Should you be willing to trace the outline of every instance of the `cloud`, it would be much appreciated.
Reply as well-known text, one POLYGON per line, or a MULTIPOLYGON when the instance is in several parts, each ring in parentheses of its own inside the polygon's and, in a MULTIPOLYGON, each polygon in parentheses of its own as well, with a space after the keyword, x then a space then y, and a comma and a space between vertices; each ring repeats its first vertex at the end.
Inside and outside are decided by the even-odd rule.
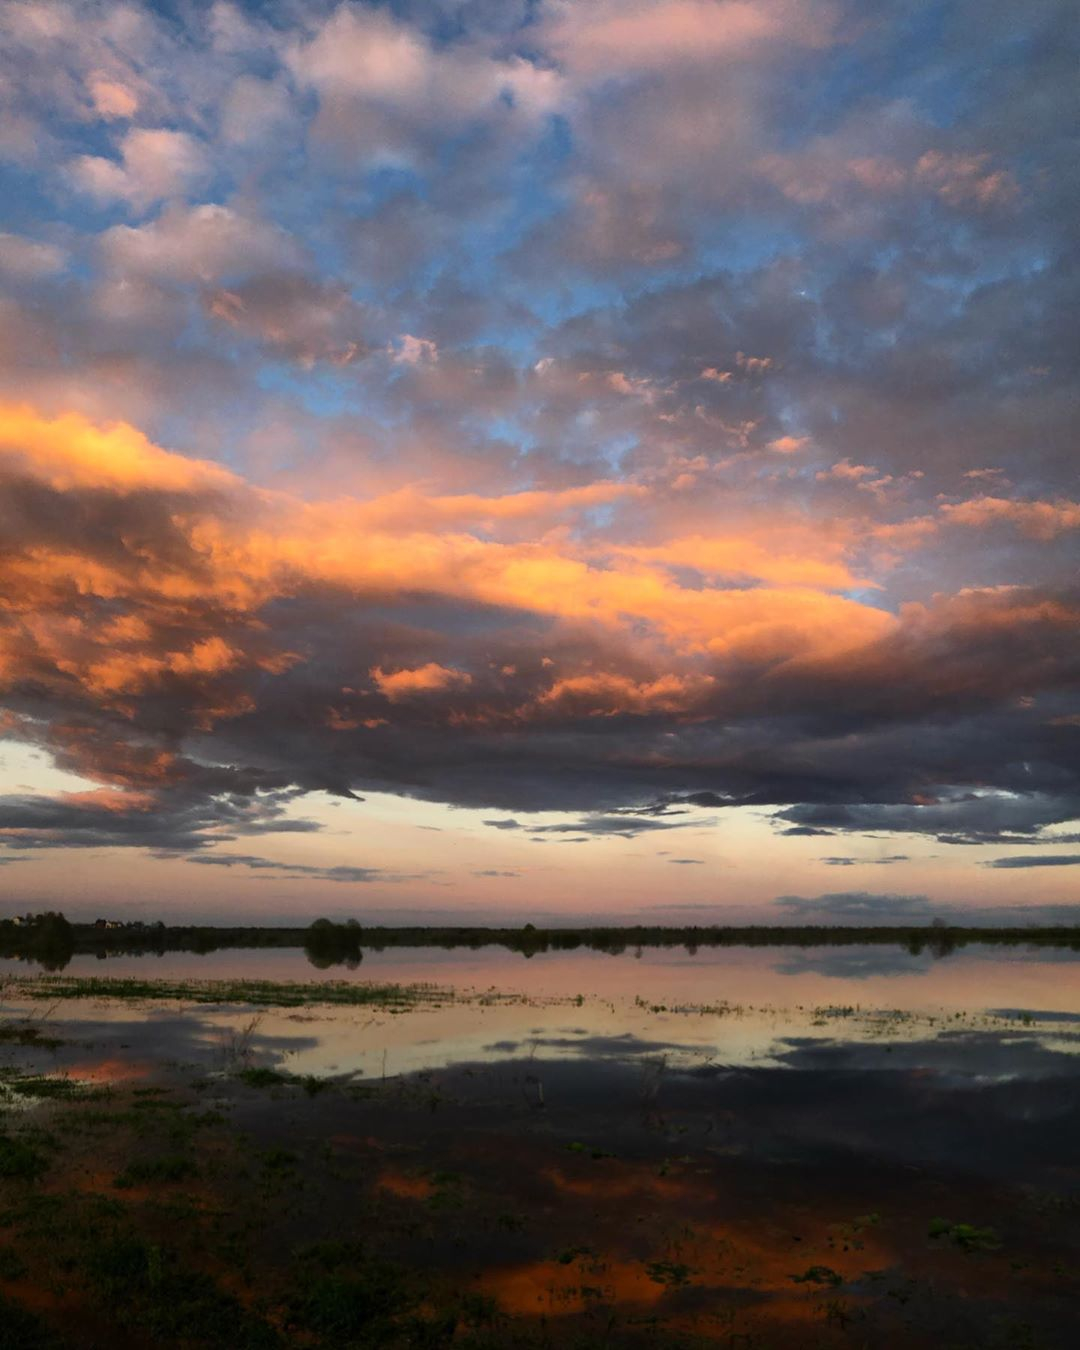
POLYGON ((915 801, 870 803, 804 803, 778 811, 776 820, 801 822, 783 832, 806 834, 846 832, 931 834, 942 843, 965 845, 998 842, 1012 838, 1028 843, 1052 843, 1061 836, 1043 833, 1053 823, 1070 819, 1080 813, 1080 798, 1070 793, 999 790, 960 791, 955 789, 915 801))
MULTIPOLYGON (((642 834, 691 827, 702 828, 714 826, 715 822, 712 818, 692 817, 676 821, 663 820, 626 814, 585 816, 573 822, 525 827, 527 832, 532 835, 566 834, 590 838, 603 837, 634 838, 642 834)), ((571 842, 585 842, 581 838, 571 842)))
POLYGON ((392 703, 419 696, 436 693, 471 683, 471 677, 467 672, 446 668, 434 662, 429 662, 419 668, 386 672, 379 667, 373 668, 370 674, 380 692, 392 703))
MULTIPOLYGON (((907 855, 897 854, 874 858, 860 858, 846 855, 822 857, 819 861, 826 865, 835 866, 874 865, 889 865, 910 860, 907 855)), ((785 831, 789 835, 792 831, 785 831)))
POLYGON ((900 924, 925 920, 934 916, 937 912, 928 896, 879 893, 857 891, 820 894, 815 897, 784 895, 777 897, 775 904, 803 918, 820 918, 857 923, 868 921, 883 921, 900 924))
POLYGON ((238 867, 261 873, 273 873, 272 879, 311 879, 353 884, 375 882, 390 882, 401 879, 379 869, 348 865, 322 866, 279 862, 252 855, 228 854, 192 854, 185 861, 201 865, 230 868, 238 867))
POLYGON ((259 277, 229 289, 212 289, 202 297, 206 313, 236 333, 257 341, 270 351, 310 368, 322 361, 342 368, 363 357, 370 351, 364 336, 364 313, 341 287, 321 285, 299 275, 286 273, 259 277))
POLYGON ((657 0, 622 5, 615 0, 602 0, 587 6, 559 5, 549 38, 552 48, 574 73, 592 77, 667 70, 712 63, 745 60, 763 43, 827 45, 831 39, 835 11, 831 5, 822 3, 792 4, 782 0, 657 0))
POLYGON ((63 270, 67 264, 67 255, 65 250, 56 245, 7 233, 0 233, 0 273, 5 273, 11 277, 33 280, 52 275, 63 270))
POLYGON ((121 199, 141 211, 162 200, 180 196, 208 174, 208 165, 203 147, 186 132, 165 128, 131 128, 120 141, 120 162, 93 154, 80 156, 70 166, 71 179, 79 189, 103 203, 121 199))
POLYGON ((1013 525, 1023 533, 1034 539, 1047 541, 1068 530, 1080 529, 1080 503, 1065 500, 1054 502, 1016 500, 982 496, 965 502, 943 505, 941 510, 948 523, 975 528, 980 528, 1002 523, 1013 525))
POLYGON ((784 828, 842 831, 911 831, 959 842, 1039 833, 1078 812, 1063 727, 1045 712, 1077 676, 1077 601, 1017 587, 968 590, 887 612, 873 604, 764 578, 751 587, 683 575, 660 553, 627 555, 553 523, 568 508, 620 500, 607 486, 542 493, 315 500, 261 490, 220 466, 163 449, 128 425, 99 426, 73 413, 54 419, 18 405, 0 410, 0 488, 19 524, 6 557, 1 679, 35 735, 93 779, 162 792, 196 757, 234 766, 275 787, 400 791, 465 805, 590 812, 575 823, 535 827, 535 833, 586 838, 686 827, 698 818, 660 819, 677 808, 776 803, 784 828), (548 517, 554 527, 522 541, 513 531, 548 517), (83 724, 100 731, 73 743, 69 728, 83 724), (1022 642, 1029 660, 1011 659, 1022 642))
POLYGON ((599 0, 593 4, 433 6, 113 7, 75 0, 0 9, 0 152, 25 186, 0 251, 7 289, 0 301, 0 696, 11 731, 127 803, 7 807, 37 846, 156 837, 202 849, 222 832, 287 825, 286 793, 377 789, 506 813, 559 812, 568 829, 529 838, 570 843, 735 806, 771 810, 782 849, 790 837, 915 834, 954 845, 1028 843, 1051 856, 1080 808, 1077 774, 1076 325, 1075 43, 1062 37, 1053 3, 1014 9, 957 1, 934 45, 935 81, 918 78, 924 44, 893 3, 852 25, 850 7, 827 0, 599 0))
POLYGON ((983 865, 996 869, 1021 869, 1037 867, 1050 867, 1080 865, 1080 854, 1044 854, 1028 856, 1007 856, 988 861, 983 865))
MULTIPOLYGON (((55 798, 33 794, 0 796, 0 845, 15 849, 134 847, 156 851, 192 850, 242 837, 272 833, 307 833, 319 828, 314 822, 285 815, 294 793, 271 789, 261 790, 228 771, 206 774, 200 782, 194 765, 185 774, 179 765, 172 767, 178 778, 158 791, 111 786, 82 793, 67 793, 55 798)), ((148 773, 142 781, 151 782, 154 775, 148 773)))
POLYGON ((207 283, 226 278, 237 278, 299 266, 304 256, 295 241, 280 227, 222 205, 206 204, 196 206, 172 205, 153 220, 137 227, 119 225, 109 228, 101 238, 101 248, 107 267, 125 278, 136 277, 171 283, 194 282, 207 283))

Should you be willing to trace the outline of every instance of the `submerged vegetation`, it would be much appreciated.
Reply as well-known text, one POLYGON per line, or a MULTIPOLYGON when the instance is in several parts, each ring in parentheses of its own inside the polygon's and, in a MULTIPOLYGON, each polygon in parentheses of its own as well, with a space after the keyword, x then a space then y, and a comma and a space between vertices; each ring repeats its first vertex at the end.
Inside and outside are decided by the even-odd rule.
MULTIPOLYGON (((207 1081, 174 1068, 168 1085, 115 1084, 106 1107, 63 1095, 41 1099, 48 1129, 21 1114, 0 1126, 0 1349, 66 1350, 117 1345, 139 1350, 560 1350, 703 1350, 709 1346, 821 1350, 848 1345, 1061 1347, 1076 1293, 1077 1207, 1008 1206, 1008 1248, 992 1229, 930 1217, 938 1200, 959 1206, 970 1185, 943 1175, 889 1174, 850 1155, 839 1169, 821 1163, 802 1172, 793 1193, 789 1145, 770 1158, 712 1148, 708 1131, 673 1159, 662 1123, 623 1137, 616 1158, 602 1135, 575 1135, 586 1120, 567 1102, 532 1130, 512 1095, 502 1107, 485 1095, 472 1106, 448 1093, 434 1124, 425 1094, 389 1081, 355 1099, 343 1084, 327 1083, 317 1099, 250 1097, 244 1087, 300 1081, 242 1073, 215 1081, 215 1109, 207 1110, 207 1081), (973 1260, 993 1292, 985 1297, 970 1285, 973 1260), (882 1212, 862 1213, 871 1186, 882 1212), (1004 1316, 1023 1333, 997 1335, 1004 1316), (1036 1330, 1018 1313, 1035 1307, 1036 1330)), ((977 1204, 989 1216, 1005 1197, 995 1191, 977 1204)))

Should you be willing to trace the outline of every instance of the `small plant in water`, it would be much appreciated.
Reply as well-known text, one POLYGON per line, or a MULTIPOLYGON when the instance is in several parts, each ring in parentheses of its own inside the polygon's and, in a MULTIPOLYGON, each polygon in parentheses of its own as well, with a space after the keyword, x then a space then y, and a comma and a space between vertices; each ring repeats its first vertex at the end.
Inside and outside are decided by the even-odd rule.
POLYGON ((679 1288, 689 1284, 693 1269, 684 1263, 663 1260, 646 1263, 646 1271, 652 1281, 670 1288, 679 1288))
POLYGON ((836 1287, 843 1283, 842 1276, 831 1268, 823 1265, 816 1265, 811 1267, 801 1275, 794 1275, 790 1277, 793 1282, 800 1284, 813 1284, 836 1287))
POLYGON ((240 1070, 237 1076, 242 1082, 252 1087, 267 1087, 287 1083, 291 1081, 289 1076, 278 1071, 267 1067, 248 1067, 240 1070))
POLYGON ((998 1233, 992 1227, 981 1228, 965 1223, 954 1223, 941 1218, 935 1218, 929 1223, 928 1234, 931 1238, 949 1240, 966 1252, 972 1253, 998 1250, 1002 1245, 998 1233))

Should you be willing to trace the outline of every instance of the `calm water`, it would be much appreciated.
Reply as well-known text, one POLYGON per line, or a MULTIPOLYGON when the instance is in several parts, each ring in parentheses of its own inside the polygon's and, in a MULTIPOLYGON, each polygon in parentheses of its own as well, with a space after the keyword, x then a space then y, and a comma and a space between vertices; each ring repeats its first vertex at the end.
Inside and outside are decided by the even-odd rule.
POLYGON ((171 982, 172 996, 65 998, 18 962, 0 968, 0 1075, 0 1127, 45 1125, 66 1150, 70 1195, 90 1186, 129 1202, 114 1180, 130 1157, 174 1155, 171 1131, 186 1109, 212 1121, 189 1145, 200 1176, 212 1177, 206 1212, 219 1212, 221 1183, 243 1188, 225 1203, 242 1213, 259 1203, 258 1250, 274 1252, 274 1281, 300 1242, 365 1232, 375 1251, 394 1241, 395 1259, 489 1295, 515 1316, 580 1317, 602 1296, 594 1338, 543 1344, 606 1344, 611 1308, 632 1319, 666 1311, 682 1331, 690 1309, 708 1330, 750 1328, 717 1344, 1034 1347, 1068 1350, 1077 1343, 1080 1240, 1080 954, 1064 951, 968 947, 944 958, 876 946, 552 953, 526 958, 502 949, 370 951, 357 969, 314 969, 301 950, 74 959, 62 976, 152 976, 171 982), (422 983, 426 989, 398 1005, 309 1002, 287 1008, 198 1001, 188 982, 239 979, 422 983), (89 1101, 19 1094, 39 1074, 105 1087, 89 1101), (825 1326, 841 1286, 860 1321, 857 1336, 802 1337, 801 1328, 825 1326), (968 1253, 930 1230, 942 1222, 983 1234, 988 1250, 968 1253), (690 1271, 694 1286, 670 1291, 650 1264, 690 1271), (295 1171, 266 1172, 259 1158, 303 1159, 295 1171), (756 1334, 769 1316, 784 1336, 756 1334), (224 1148, 234 1163, 214 1172, 224 1148))
MULTIPOLYGON (((215 1006, 172 1000, 87 1000, 59 1002, 47 1010, 49 1021, 90 1053, 94 1073, 124 1075, 163 1059, 215 1068, 236 1057, 294 1072, 379 1077, 464 1063, 492 1065, 521 1059, 637 1062, 651 1057, 690 1072, 737 1066, 800 1068, 818 1064, 826 1051, 853 1068, 900 1067, 1004 1079, 1080 1068, 1080 952, 970 947, 942 958, 884 946, 830 948, 726 948, 697 951, 647 949, 614 956, 586 950, 523 957, 496 947, 478 951, 434 948, 367 952, 359 968, 314 969, 301 949, 73 959, 64 976, 135 976, 175 980, 388 981, 433 984, 446 993, 402 1014, 376 1006, 313 1005, 294 1010, 215 1006)), ((24 963, 2 962, 0 980, 11 975, 3 1006, 6 1013, 43 1015, 43 1006, 24 997, 18 979, 34 972, 24 963)), ((75 1071, 83 1052, 55 1051, 51 1062, 75 1071)))
MULTIPOLYGON (((1027 1011, 1080 1014, 1080 952, 1063 949, 967 947, 940 958, 926 951, 916 956, 899 947, 870 945, 838 947, 728 947, 697 950, 643 948, 612 955, 586 949, 524 956, 495 946, 478 950, 431 947, 366 951, 361 965, 351 970, 342 965, 316 970, 301 948, 272 950, 225 950, 204 954, 171 951, 160 955, 75 956, 64 969, 64 976, 141 977, 167 979, 322 981, 327 980, 429 982, 461 988, 497 990, 564 999, 581 993, 610 998, 641 997, 650 1002, 741 1003, 784 1006, 811 1003, 835 1003, 918 1011, 941 1009, 972 1011, 1009 1008, 1027 1011)), ((33 974, 36 968, 24 962, 0 959, 0 977, 33 974)))

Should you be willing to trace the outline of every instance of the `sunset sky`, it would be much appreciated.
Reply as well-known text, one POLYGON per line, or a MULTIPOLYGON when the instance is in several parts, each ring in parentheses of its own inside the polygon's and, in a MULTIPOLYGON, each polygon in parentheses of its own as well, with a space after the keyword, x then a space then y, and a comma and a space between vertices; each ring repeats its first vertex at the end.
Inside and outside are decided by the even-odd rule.
POLYGON ((0 27, 0 912, 56 905, 71 915, 305 922, 319 913, 388 919, 924 922, 941 913, 1010 921, 1080 916, 1080 379, 1080 9, 1065 0, 424 0, 394 3, 6 0, 0 27))

